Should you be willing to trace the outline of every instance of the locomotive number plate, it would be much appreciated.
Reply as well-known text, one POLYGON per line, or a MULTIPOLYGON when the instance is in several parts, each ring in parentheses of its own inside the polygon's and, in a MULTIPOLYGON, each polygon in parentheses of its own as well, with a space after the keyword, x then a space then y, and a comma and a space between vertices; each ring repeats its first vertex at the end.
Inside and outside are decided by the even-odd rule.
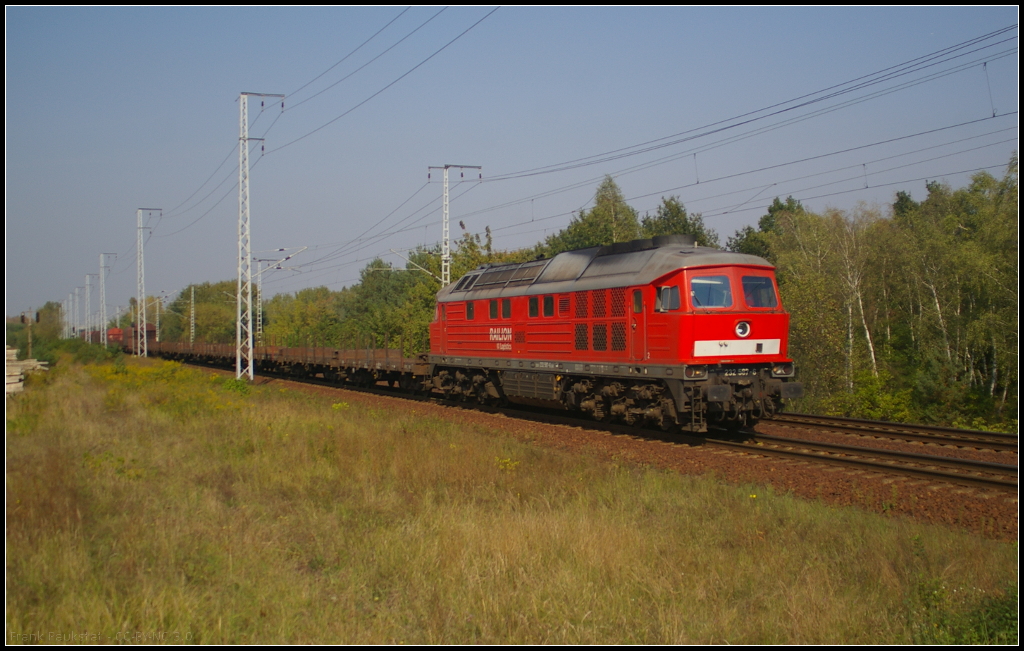
POLYGON ((727 377, 748 376, 754 374, 753 369, 745 367, 740 368, 729 368, 724 370, 722 374, 723 376, 727 377))

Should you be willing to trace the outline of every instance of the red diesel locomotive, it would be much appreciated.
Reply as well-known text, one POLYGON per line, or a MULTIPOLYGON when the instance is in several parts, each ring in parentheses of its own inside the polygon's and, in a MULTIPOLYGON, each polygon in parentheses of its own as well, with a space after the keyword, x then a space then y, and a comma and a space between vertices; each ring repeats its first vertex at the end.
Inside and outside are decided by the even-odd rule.
POLYGON ((437 293, 436 318, 430 329, 429 383, 449 396, 512 402, 557 404, 601 419, 704 432, 709 424, 738 427, 778 411, 782 399, 803 396, 802 384, 793 381, 794 367, 787 354, 789 317, 781 305, 772 265, 758 257, 695 246, 691 236, 669 236, 561 253, 553 258, 522 263, 481 266, 437 293))

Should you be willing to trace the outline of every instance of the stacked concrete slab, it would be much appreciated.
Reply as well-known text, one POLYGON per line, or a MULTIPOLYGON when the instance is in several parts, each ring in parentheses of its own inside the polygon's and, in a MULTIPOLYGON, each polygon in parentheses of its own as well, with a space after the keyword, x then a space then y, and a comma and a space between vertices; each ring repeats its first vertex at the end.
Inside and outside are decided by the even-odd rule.
POLYGON ((20 393, 23 389, 25 372, 40 370, 44 371, 47 370, 47 363, 33 359, 17 360, 17 350, 8 346, 6 349, 6 395, 20 393))

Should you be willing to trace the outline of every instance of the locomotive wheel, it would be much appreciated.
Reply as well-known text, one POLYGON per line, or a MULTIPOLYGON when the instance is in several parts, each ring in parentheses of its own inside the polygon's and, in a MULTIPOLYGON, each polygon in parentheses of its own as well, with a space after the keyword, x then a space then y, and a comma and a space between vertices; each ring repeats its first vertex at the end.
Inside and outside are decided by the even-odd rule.
POLYGON ((416 382, 412 376, 406 375, 403 374, 398 381, 398 385, 403 391, 415 394, 416 390, 416 382))

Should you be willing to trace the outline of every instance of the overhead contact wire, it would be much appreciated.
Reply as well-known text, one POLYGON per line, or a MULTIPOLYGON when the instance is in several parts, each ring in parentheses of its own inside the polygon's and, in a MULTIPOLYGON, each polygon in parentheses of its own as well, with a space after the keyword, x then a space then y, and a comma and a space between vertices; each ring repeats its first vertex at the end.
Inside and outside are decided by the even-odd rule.
POLYGON ((379 90, 343 113, 317 128, 285 144, 266 152, 269 155, 292 145, 316 133, 351 113, 393 86, 443 51, 497 11, 501 7, 497 7, 482 18, 426 58, 418 64, 379 90))

